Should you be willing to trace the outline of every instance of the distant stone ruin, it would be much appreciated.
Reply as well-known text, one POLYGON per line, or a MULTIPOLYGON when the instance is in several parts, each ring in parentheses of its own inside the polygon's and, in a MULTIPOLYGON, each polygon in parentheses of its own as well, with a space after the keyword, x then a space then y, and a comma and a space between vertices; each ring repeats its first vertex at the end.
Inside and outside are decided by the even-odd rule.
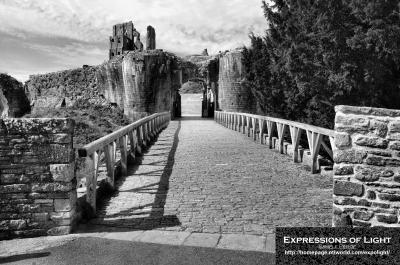
MULTIPOLYGON (((132 21, 114 25, 113 28, 113 33, 112 31, 113 36, 110 36, 110 42, 109 59, 111 59, 118 55, 122 55, 127 52, 132 51, 140 51, 144 50, 144 46, 140 39, 140 34, 134 27, 132 21)), ((148 50, 155 50, 155 31, 153 27, 149 26, 147 27, 146 48, 148 50)))
POLYGON ((156 36, 155 29, 153 27, 149 25, 147 28, 146 45, 146 50, 152 50, 156 49, 156 36))

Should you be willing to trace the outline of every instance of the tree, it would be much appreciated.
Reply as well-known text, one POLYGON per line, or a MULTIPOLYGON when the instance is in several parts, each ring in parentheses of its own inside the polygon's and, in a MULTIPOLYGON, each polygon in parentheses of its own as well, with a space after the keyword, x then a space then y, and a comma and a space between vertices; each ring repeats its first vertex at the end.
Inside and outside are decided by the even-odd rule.
POLYGON ((399 91, 400 77, 400 21, 398 0, 373 0, 369 1, 357 0, 346 1, 314 0, 274 0, 272 7, 263 1, 264 14, 269 24, 269 28, 263 37, 250 35, 252 45, 244 50, 244 62, 247 72, 248 85, 257 96, 260 109, 264 114, 303 122, 324 127, 333 128, 334 120, 334 106, 342 104, 349 105, 391 108, 400 108, 400 95, 399 91))

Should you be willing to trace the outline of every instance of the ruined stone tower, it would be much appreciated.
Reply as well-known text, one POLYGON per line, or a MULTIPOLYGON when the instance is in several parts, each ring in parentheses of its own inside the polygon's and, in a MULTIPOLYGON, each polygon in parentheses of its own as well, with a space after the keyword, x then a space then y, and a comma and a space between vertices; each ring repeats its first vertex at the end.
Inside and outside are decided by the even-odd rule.
POLYGON ((114 25, 112 34, 114 35, 110 37, 110 44, 109 59, 112 59, 114 56, 121 55, 126 51, 130 51, 140 49, 138 50, 143 50, 143 45, 140 41, 140 34, 134 27, 132 20, 128 22, 114 25))
POLYGON ((152 50, 156 49, 156 36, 155 29, 153 27, 149 25, 147 28, 146 45, 146 50, 152 50))

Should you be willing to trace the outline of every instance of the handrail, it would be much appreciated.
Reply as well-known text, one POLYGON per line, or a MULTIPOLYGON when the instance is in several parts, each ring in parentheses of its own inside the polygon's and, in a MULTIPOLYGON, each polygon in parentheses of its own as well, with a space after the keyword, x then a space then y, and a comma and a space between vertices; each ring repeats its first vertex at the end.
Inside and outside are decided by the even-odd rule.
POLYGON ((86 176, 87 193, 86 198, 88 203, 96 210, 96 197, 97 179, 99 168, 101 155, 104 153, 107 170, 107 181, 113 190, 114 188, 114 183, 117 148, 118 144, 120 149, 122 174, 126 176, 127 172, 128 155, 134 158, 136 153, 142 153, 143 147, 147 146, 150 141, 166 127, 171 119, 171 112, 165 112, 161 113, 157 113, 139 120, 88 144, 78 149, 79 157, 86 157, 87 169, 88 167, 92 173, 86 176))
POLYGON ((323 140, 322 136, 328 136, 332 147, 334 147, 334 130, 324 128, 288 120, 277 118, 252 114, 231 112, 215 111, 215 121, 227 127, 236 131, 242 131, 244 135, 247 133, 248 137, 252 136, 255 141, 257 137, 256 129, 259 124, 259 135, 260 143, 262 144, 266 143, 268 137, 268 145, 270 149, 274 148, 273 133, 276 128, 278 134, 277 143, 279 152, 284 154, 284 135, 287 128, 289 126, 293 149, 293 161, 298 163, 298 157, 299 143, 302 132, 305 131, 310 149, 312 161, 312 173, 318 173, 317 162, 318 154, 321 146, 321 144, 333 159, 333 152, 323 140), (266 136, 264 140, 264 135, 266 136))

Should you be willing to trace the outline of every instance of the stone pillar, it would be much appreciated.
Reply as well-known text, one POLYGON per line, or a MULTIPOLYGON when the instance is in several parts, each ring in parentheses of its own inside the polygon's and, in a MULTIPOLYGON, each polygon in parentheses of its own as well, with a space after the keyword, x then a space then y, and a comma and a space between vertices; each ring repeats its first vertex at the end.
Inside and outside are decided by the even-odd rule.
POLYGON ((73 131, 74 127, 73 119, 0 119, 0 240, 18 237, 29 237, 49 235, 61 235, 70 233, 78 216, 76 212, 77 199, 76 182, 74 167, 73 131))
POLYGON ((252 91, 244 85, 245 75, 245 69, 242 63, 242 49, 238 49, 229 52, 220 58, 219 63, 219 70, 218 105, 221 110, 225 111, 234 112, 255 113, 256 109, 256 103, 252 91))
POLYGON ((336 106, 334 153, 334 157, 333 216, 333 227, 350 226, 367 227, 376 226, 399 227, 400 187, 400 110, 394 110, 365 107, 336 106))

